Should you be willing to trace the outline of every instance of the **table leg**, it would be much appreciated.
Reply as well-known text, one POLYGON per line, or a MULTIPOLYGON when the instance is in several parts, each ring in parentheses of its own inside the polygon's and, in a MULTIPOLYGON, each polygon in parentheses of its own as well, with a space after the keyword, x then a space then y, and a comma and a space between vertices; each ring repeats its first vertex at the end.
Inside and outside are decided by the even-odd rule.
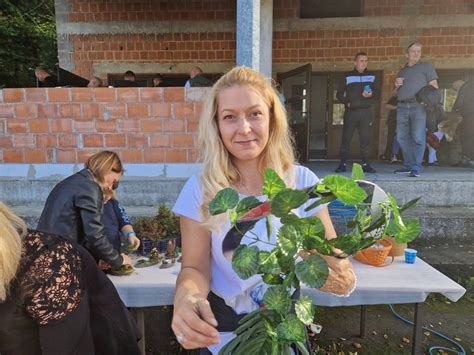
POLYGON ((423 323, 421 311, 421 303, 415 303, 414 325, 413 328, 413 335, 412 354, 415 355, 422 354, 422 348, 421 350, 422 342, 422 337, 423 333, 422 331, 423 323))
POLYGON ((145 355, 146 354, 145 343, 145 321, 144 312, 143 308, 130 308, 130 310, 134 315, 136 319, 138 328, 141 335, 142 336, 138 344, 140 351, 141 355, 145 355))
POLYGON ((361 305, 360 314, 360 338, 364 338, 366 334, 366 326, 365 322, 366 314, 366 307, 365 305, 361 305))

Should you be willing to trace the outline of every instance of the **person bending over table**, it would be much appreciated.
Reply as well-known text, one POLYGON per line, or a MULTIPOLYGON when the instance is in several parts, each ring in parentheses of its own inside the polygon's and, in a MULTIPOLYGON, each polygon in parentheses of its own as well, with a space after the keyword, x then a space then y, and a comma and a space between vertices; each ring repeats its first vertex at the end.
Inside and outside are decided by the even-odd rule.
POLYGON ((34 355, 38 354, 49 355, 88 355, 92 354, 129 355, 139 354, 136 324, 120 299, 112 283, 98 267, 90 253, 74 241, 55 235, 27 229, 25 223, 0 201, 0 354, 5 355, 23 354, 34 355))
POLYGON ((131 264, 131 259, 125 254, 119 254, 105 235, 102 219, 103 192, 117 187, 124 170, 117 153, 110 151, 101 151, 88 158, 82 170, 58 183, 49 194, 38 223, 37 230, 59 235, 77 242, 84 246, 97 260, 102 259, 114 268, 117 268, 124 264, 131 264))
MULTIPOLYGON (((261 201, 265 197, 261 196, 264 168, 272 168, 283 178, 289 187, 301 188, 316 184, 318 177, 308 169, 296 164, 286 114, 277 93, 266 78, 249 68, 237 67, 226 74, 213 86, 204 105, 199 124, 198 145, 201 149, 202 170, 200 174, 192 176, 184 186, 173 209, 180 217, 182 240, 182 268, 177 281, 172 328, 178 340, 186 349, 201 348, 201 354, 215 354, 234 337, 233 331, 242 316, 256 309, 262 304, 265 286, 259 274, 243 281, 233 270, 231 263, 222 253, 222 243, 231 222, 223 217, 210 217, 207 206, 219 190, 231 186, 243 196, 255 196, 261 201)), ((355 277, 350 260, 324 256, 330 269, 329 278, 321 290, 341 295, 348 294, 355 286, 355 277)), ((327 238, 334 238, 336 234, 325 205, 304 213, 305 204, 296 211, 300 217, 314 215, 320 218, 325 228, 327 238)), ((276 234, 282 223, 272 215, 272 244, 276 242, 276 234)), ((261 219, 252 231, 258 234, 265 234, 265 219, 261 219)), ((272 247, 258 241, 258 249, 267 250, 272 247)), ((254 241, 244 236, 242 243, 254 241)))

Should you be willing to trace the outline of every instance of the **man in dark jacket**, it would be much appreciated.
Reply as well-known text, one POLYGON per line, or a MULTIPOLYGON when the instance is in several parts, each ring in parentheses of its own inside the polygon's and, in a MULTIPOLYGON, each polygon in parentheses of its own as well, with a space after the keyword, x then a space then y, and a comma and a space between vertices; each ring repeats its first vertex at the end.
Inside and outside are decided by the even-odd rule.
POLYGON ((37 67, 35 70, 35 75, 39 82, 41 87, 56 87, 60 86, 60 84, 57 79, 48 72, 45 68, 41 67, 37 67))
POLYGON ((453 111, 461 112, 463 119, 457 130, 461 142, 463 153, 466 156, 472 161, 474 161, 474 142, 473 138, 474 134, 474 79, 469 79, 460 88, 455 102, 453 107, 453 111))
POLYGON ((344 122, 342 140, 340 150, 340 163, 336 170, 338 173, 346 171, 346 163, 348 156, 353 133, 357 128, 359 136, 362 165, 364 172, 375 173, 376 171, 371 167, 368 159, 371 129, 373 121, 373 107, 379 98, 380 94, 380 85, 374 73, 367 71, 368 57, 365 52, 358 52, 354 58, 354 70, 346 74, 344 78, 341 82, 336 95, 339 101, 345 104, 344 122))

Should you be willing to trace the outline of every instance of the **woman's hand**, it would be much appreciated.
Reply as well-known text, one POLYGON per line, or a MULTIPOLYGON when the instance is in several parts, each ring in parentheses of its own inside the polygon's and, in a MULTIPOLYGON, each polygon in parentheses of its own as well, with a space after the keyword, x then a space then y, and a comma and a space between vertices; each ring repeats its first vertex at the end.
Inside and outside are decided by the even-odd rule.
MULTIPOLYGON (((348 258, 339 258, 332 256, 323 255, 312 249, 307 252, 302 250, 299 254, 304 260, 310 254, 317 254, 327 262, 329 272, 328 277, 324 285, 319 289, 322 291, 344 296, 348 296, 354 288, 356 284, 356 279, 352 264, 348 258)), ((334 249, 334 253, 338 255, 344 253, 338 249, 334 249)))
POLYGON ((177 294, 174 304, 174 311, 172 323, 172 328, 177 338, 178 342, 186 349, 205 348, 209 346, 220 342, 219 334, 215 327, 217 326, 217 322, 213 314, 208 301, 205 297, 199 294, 191 295, 183 288, 177 294))
POLYGON ((137 250, 139 248, 140 244, 140 239, 137 238, 135 234, 136 233, 131 233, 128 237, 128 241, 131 246, 132 251, 133 250, 137 250))

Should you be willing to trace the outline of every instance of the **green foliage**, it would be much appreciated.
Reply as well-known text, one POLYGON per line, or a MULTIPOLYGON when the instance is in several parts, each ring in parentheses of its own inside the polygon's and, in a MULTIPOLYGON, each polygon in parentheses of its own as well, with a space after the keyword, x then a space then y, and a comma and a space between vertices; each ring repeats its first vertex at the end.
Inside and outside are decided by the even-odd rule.
POLYGON ((3 0, 0 4, 0 87, 28 87, 35 86, 34 68, 40 64, 51 69, 57 64, 57 48, 54 6, 54 0, 19 0, 15 1, 3 0))
POLYGON ((138 236, 148 238, 157 241, 164 238, 180 236, 181 235, 180 230, 179 219, 166 205, 160 205, 158 212, 154 217, 144 217, 137 220, 134 224, 134 229, 138 236))
POLYGON ((255 198, 248 197, 240 201, 236 191, 229 188, 220 191, 210 205, 210 214, 229 213, 234 229, 239 222, 245 223, 254 222, 263 218, 267 219, 267 233, 270 237, 269 213, 278 218, 283 225, 278 231, 272 249, 267 251, 261 250, 254 244, 258 242, 268 244, 271 240, 265 241, 250 230, 246 237, 255 240, 248 245, 239 245, 233 254, 232 265, 235 272, 244 280, 254 275, 261 275, 264 283, 271 285, 263 295, 264 308, 251 313, 242 319, 238 328, 235 332, 237 336, 222 349, 220 354, 289 354, 291 345, 295 346, 304 354, 308 353, 305 347, 305 326, 313 323, 314 309, 311 298, 307 296, 298 296, 301 283, 313 288, 320 289, 325 283, 329 274, 328 264, 319 254, 343 258, 369 247, 387 235, 394 236, 397 242, 411 241, 419 234, 420 226, 416 219, 402 219, 401 212, 416 203, 416 199, 399 208, 393 196, 388 195, 388 201, 380 203, 382 215, 374 221, 365 202, 367 194, 356 182, 364 177, 362 167, 355 165, 351 179, 343 176, 328 176, 314 186, 299 190, 287 188, 283 180, 271 169, 266 169, 264 173, 263 193, 269 200, 261 202, 255 198), (337 199, 346 204, 356 206, 356 216, 348 224, 350 231, 331 240, 325 239, 325 228, 316 216, 301 218, 291 211, 315 198, 319 199, 304 209, 308 211, 321 204, 337 199), (299 291, 291 295, 290 291, 295 289, 299 291), (381 230, 385 233, 376 233, 381 230))

